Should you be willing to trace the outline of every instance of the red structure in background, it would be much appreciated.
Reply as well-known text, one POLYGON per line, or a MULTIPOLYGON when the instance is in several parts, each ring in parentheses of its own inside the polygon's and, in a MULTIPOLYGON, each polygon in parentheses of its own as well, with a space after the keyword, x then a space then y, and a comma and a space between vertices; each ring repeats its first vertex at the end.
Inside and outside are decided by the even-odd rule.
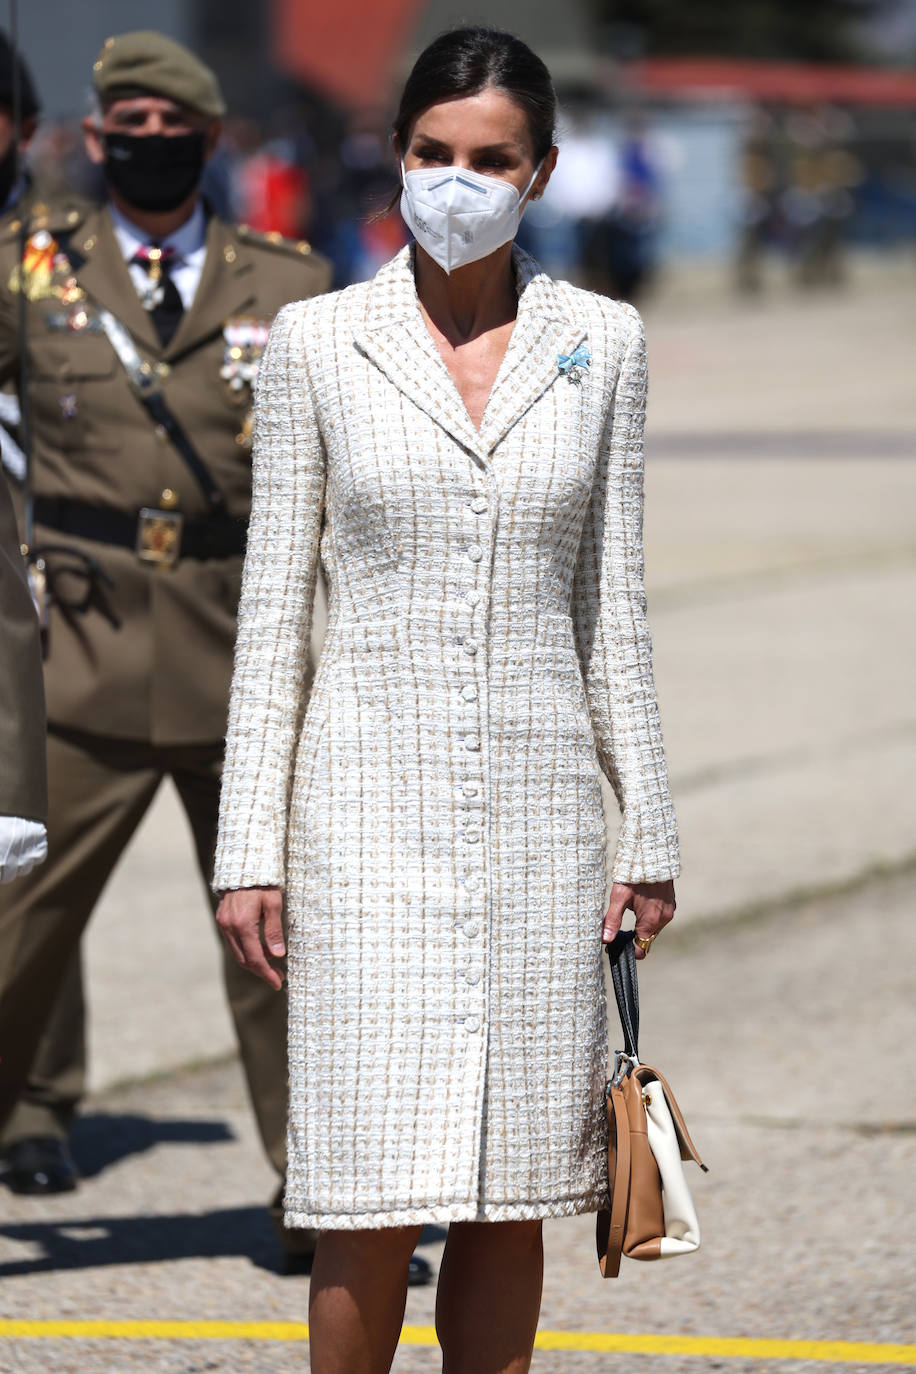
POLYGON ((267 146, 246 161, 239 173, 237 190, 240 216, 248 226, 259 232, 278 232, 288 238, 297 238, 304 232, 311 215, 310 180, 303 168, 274 152, 267 146))
POLYGON ((811 104, 824 102, 845 105, 916 107, 916 73, 904 70, 824 64, 820 65, 709 58, 658 58, 630 64, 625 69, 628 80, 645 93, 669 96, 733 99, 736 94, 757 102, 780 104, 811 104))
POLYGON ((322 92, 340 107, 361 108, 386 98, 397 60, 403 52, 423 0, 348 0, 343 4, 328 3, 324 0, 273 0, 273 58, 280 69, 322 92))

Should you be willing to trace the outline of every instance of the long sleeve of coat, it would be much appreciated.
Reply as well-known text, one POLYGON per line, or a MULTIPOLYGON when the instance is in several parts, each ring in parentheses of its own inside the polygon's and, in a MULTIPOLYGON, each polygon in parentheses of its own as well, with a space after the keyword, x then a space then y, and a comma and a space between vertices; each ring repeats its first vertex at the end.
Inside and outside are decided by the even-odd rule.
POLYGON ((325 460, 306 373, 307 308, 301 304, 284 307, 274 321, 260 372, 257 390, 253 458, 253 499, 241 596, 214 877, 215 889, 284 885, 286 833, 292 762, 303 705, 311 617, 325 486, 325 460))
POLYGON ((677 826, 670 794, 652 666, 652 648, 643 582, 643 443, 647 382, 645 339, 640 315, 629 306, 630 328, 609 414, 577 564, 573 602, 577 641, 601 768, 612 785, 623 815, 612 878, 624 882, 660 881, 679 873, 677 826))

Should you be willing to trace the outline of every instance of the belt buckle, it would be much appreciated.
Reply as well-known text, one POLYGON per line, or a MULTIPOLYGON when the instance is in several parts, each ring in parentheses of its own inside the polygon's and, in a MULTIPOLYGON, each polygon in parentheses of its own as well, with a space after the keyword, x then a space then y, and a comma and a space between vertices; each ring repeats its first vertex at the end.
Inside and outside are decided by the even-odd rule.
POLYGON ((136 552, 139 559, 161 567, 173 567, 179 560, 184 516, 179 512, 147 507, 140 510, 138 518, 136 552))

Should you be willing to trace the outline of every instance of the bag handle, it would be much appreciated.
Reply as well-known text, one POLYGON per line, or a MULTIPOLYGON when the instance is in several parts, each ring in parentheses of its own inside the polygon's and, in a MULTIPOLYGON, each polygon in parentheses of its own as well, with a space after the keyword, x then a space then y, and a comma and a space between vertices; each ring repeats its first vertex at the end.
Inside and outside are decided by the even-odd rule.
POLYGON ((639 1005, 637 971, 634 945, 635 931, 619 931, 615 938, 605 946, 609 961, 617 1005, 624 1037, 624 1049, 627 1055, 638 1059, 639 1005))
POLYGON ((609 1179, 610 1211, 600 1209, 596 1219, 596 1243, 600 1270, 604 1278, 613 1278, 619 1275, 629 1205, 631 1166, 630 1128, 624 1093, 618 1085, 609 1089, 608 1100, 612 1109, 608 1114, 608 1126, 610 1134, 612 1117, 616 1158, 614 1179, 609 1179))

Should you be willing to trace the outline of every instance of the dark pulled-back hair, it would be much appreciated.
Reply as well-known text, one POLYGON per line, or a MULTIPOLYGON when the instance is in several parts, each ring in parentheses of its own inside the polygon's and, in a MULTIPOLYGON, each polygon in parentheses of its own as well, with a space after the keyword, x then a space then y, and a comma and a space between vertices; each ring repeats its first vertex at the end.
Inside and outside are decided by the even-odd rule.
POLYGON ((472 96, 492 87, 503 91, 525 112, 536 162, 541 162, 554 142, 557 101, 549 71, 543 61, 519 38, 501 30, 474 26, 454 29, 435 39, 418 57, 407 79, 393 127, 402 155, 406 151, 415 119, 428 107, 443 100, 472 96))

